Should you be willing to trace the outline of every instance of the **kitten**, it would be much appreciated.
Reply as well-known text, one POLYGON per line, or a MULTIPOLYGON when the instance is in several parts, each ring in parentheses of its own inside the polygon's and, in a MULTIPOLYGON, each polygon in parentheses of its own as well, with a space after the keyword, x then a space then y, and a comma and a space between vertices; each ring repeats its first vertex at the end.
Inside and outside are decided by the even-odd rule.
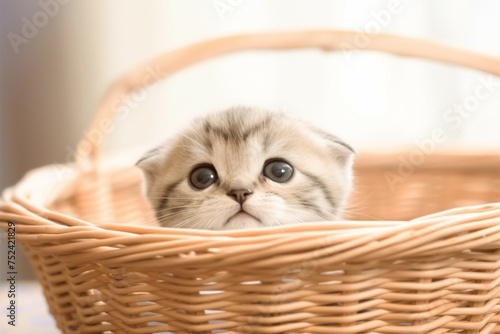
POLYGON ((223 112, 212 114, 204 118, 195 120, 191 126, 171 141, 147 153, 137 164, 144 172, 147 196, 156 213, 157 220, 163 227, 193 228, 215 230, 244 229, 283 225, 287 224, 338 219, 352 185, 352 162, 354 153, 352 148, 337 138, 285 114, 247 108, 234 108, 223 112))

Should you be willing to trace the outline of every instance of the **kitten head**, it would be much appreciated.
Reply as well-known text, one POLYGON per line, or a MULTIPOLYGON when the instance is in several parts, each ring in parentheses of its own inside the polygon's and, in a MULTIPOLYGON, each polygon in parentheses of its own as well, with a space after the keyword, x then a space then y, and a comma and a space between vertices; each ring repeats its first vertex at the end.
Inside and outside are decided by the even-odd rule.
POLYGON ((246 108, 236 108, 195 120, 193 124, 170 142, 151 151, 137 163, 145 175, 147 194, 161 225, 167 227, 194 228, 216 230, 253 228, 306 222, 338 219, 352 184, 352 164, 353 152, 350 147, 335 137, 284 114, 246 108))

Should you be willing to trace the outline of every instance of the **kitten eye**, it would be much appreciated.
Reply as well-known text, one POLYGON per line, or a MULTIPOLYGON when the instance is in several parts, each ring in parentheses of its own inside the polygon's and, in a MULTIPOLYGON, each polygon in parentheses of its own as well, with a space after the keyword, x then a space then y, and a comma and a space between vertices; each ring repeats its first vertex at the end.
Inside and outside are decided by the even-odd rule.
POLYGON ((293 167, 289 164, 283 161, 279 160, 275 160, 267 163, 264 167, 263 174, 270 179, 276 182, 283 183, 288 181, 292 177, 293 173, 293 167))
POLYGON ((190 181, 192 185, 196 188, 201 190, 207 188, 217 180, 218 176, 214 167, 213 166, 203 165, 205 166, 200 166, 196 168, 191 172, 190 177, 190 181))

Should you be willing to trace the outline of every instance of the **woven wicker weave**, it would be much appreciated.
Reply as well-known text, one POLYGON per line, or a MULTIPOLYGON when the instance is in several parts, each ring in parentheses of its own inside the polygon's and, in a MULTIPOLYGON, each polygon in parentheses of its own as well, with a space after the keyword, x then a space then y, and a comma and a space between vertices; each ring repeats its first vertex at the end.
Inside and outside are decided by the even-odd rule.
MULTIPOLYGON (((395 155, 360 155, 356 163, 357 190, 353 200, 360 210, 355 217, 367 217, 366 221, 344 221, 257 230, 222 232, 160 228, 134 225, 152 220, 152 213, 140 190, 141 176, 135 167, 118 163, 114 158, 98 156, 98 144, 85 140, 81 143, 77 163, 68 167, 48 166, 32 171, 15 186, 4 191, 0 206, 0 225, 7 231, 9 222, 15 223, 17 241, 31 259, 52 313, 64 333, 469 333, 500 333, 500 152, 477 155, 466 153, 431 155, 393 190, 389 188, 384 174, 399 171, 395 155), (458 208, 415 219, 409 219, 453 207, 458 208)), ((114 84, 99 109, 89 131, 97 129, 103 121, 111 119, 117 98, 143 85, 144 71, 152 65, 166 75, 205 58, 244 49, 283 49, 315 46, 333 51, 355 37, 355 33, 335 31, 306 32, 236 36, 204 42, 164 55, 130 72, 114 84)), ((370 49, 426 58, 470 67, 500 75, 500 60, 423 41, 387 35, 372 36, 370 49)))

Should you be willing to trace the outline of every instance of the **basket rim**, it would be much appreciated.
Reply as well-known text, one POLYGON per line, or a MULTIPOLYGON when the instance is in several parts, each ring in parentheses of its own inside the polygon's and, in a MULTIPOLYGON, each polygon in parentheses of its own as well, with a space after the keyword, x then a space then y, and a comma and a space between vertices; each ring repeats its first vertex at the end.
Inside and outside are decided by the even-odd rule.
MULTIPOLYGON (((32 221, 25 221, 25 225, 42 229, 47 227, 54 228, 74 227, 79 226, 88 229, 116 231, 117 235, 123 233, 138 235, 156 234, 161 235, 177 235, 182 236, 223 238, 228 237, 241 238, 271 234, 292 233, 309 233, 312 229, 323 232, 342 231, 346 233, 362 229, 372 234, 379 229, 384 230, 393 228, 400 229, 403 222, 406 230, 410 226, 417 228, 427 224, 431 220, 438 219, 442 222, 476 213, 482 214, 500 209, 500 202, 455 208, 427 215, 410 220, 399 221, 355 220, 345 220, 326 222, 313 222, 304 224, 270 227, 260 229, 217 231, 146 226, 138 224, 108 223, 98 225, 57 212, 47 209, 46 205, 50 205, 50 201, 63 195, 68 196, 72 183, 80 177, 87 176, 88 172, 81 171, 75 163, 70 165, 49 165, 37 168, 27 173, 15 186, 5 189, 0 200, 0 216, 3 221, 19 219, 22 225, 23 216, 42 219, 44 221, 34 225, 32 221), (67 172, 64 179, 53 171, 55 167, 64 168, 67 172), (45 186, 36 188, 32 186, 41 184, 45 186), (55 223, 59 219, 64 223, 55 223), (46 194, 52 194, 48 198, 46 194)), ((488 156, 471 152, 463 152, 459 154, 445 154, 446 158, 453 157, 460 161, 465 157, 481 157, 495 161, 500 161, 500 155, 494 155, 488 156)), ((103 165, 99 175, 104 178, 107 173, 114 173, 118 170, 132 169, 134 166, 112 163, 103 165)), ((393 158, 395 154, 389 153, 382 156, 376 156, 381 160, 393 158)), ((373 154, 368 153, 364 162, 371 163, 373 154)), ((472 163, 478 161, 473 159, 472 163)))
MULTIPOLYGON (((105 179, 107 174, 111 174, 121 170, 129 170, 137 168, 127 162, 129 153, 120 150, 100 159, 99 169, 87 170, 82 170, 76 162, 65 164, 53 164, 35 168, 24 175, 18 183, 4 190, 0 199, 1 208, 12 202, 22 206, 38 216, 52 216, 57 215, 72 220, 72 217, 46 209, 56 199, 66 198, 71 195, 73 185, 79 178, 97 175, 105 179)), ((497 169, 500 164, 500 150, 496 151, 492 150, 486 151, 465 150, 459 152, 451 150, 432 154, 426 157, 431 162, 429 167, 425 166, 418 166, 419 169, 433 168, 444 169, 455 166, 462 168, 473 167, 477 170, 479 160, 481 169, 497 169)), ((387 152, 375 153, 371 151, 358 153, 355 162, 371 168, 384 168, 388 166, 394 166, 394 161, 401 156, 407 155, 409 151, 387 152)), ((134 229, 138 234, 142 228, 157 231, 167 230, 175 234, 175 231, 183 231, 188 234, 192 231, 198 231, 193 235, 222 235, 227 232, 158 227, 151 227, 140 225, 132 225, 120 223, 112 224, 96 224, 75 218, 68 226, 82 225, 89 226, 114 226, 119 230, 118 226, 137 226, 140 230, 134 229)), ((393 226, 402 222, 419 221, 428 217, 455 214, 462 211, 467 213, 471 210, 483 210, 491 205, 500 204, 499 202, 450 209, 409 220, 387 221, 382 225, 383 220, 362 220, 376 224, 381 224, 381 227, 393 226)), ((275 230, 280 231, 288 229, 280 226, 261 229, 250 229, 258 234, 264 230, 271 231, 275 230)), ((313 222, 306 225, 319 227, 331 225, 332 222, 313 222)), ((242 232, 228 231, 229 235, 236 235, 242 232)), ((343 220, 355 224, 361 221, 343 220)), ((300 224, 297 231, 301 231, 300 224)))
POLYGON ((333 263, 349 261, 376 261, 417 256, 452 256, 467 249, 500 243, 500 203, 452 209, 408 222, 382 222, 379 226, 371 227, 369 222, 355 222, 341 221, 329 223, 307 224, 256 230, 220 231, 188 230, 112 224, 77 226, 57 226, 51 219, 75 219, 45 212, 45 217, 33 217, 4 213, 16 203, 1 206, 0 224, 5 230, 8 221, 15 221, 17 237, 20 243, 42 255, 49 255, 67 263, 96 263, 100 265, 133 268, 155 267, 160 268, 180 268, 195 267, 199 270, 219 271, 241 262, 249 263, 249 267, 238 269, 244 271, 259 268, 272 268, 278 270, 311 260, 317 261, 318 268, 333 263), (269 257, 267 250, 273 249, 273 256, 269 257))

